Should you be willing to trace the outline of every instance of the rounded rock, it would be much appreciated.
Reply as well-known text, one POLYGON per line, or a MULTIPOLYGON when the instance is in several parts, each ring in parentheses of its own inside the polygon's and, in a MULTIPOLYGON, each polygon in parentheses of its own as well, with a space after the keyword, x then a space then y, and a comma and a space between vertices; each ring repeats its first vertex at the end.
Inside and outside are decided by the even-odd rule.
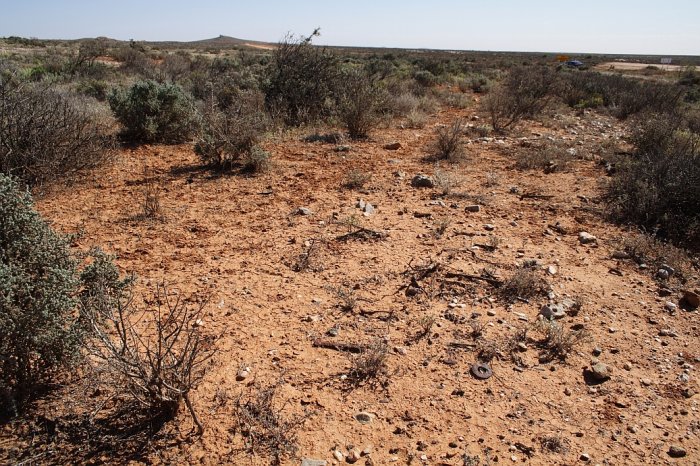
POLYGON ((598 381, 603 381, 607 380, 611 377, 612 371, 610 367, 603 363, 599 362, 592 365, 591 369, 591 373, 594 379, 598 381))
POLYGON ((668 455, 673 458, 682 458, 686 456, 687 455, 687 451, 682 447, 674 445, 670 447, 668 451, 668 455))

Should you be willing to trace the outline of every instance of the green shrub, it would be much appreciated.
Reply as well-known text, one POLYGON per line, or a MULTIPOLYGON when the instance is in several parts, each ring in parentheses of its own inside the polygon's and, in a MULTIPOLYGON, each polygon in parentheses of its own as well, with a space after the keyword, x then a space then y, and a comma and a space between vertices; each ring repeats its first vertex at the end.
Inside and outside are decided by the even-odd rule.
POLYGON ((700 243, 700 135, 692 123, 677 115, 642 115, 636 123, 633 139, 637 151, 630 156, 623 156, 616 162, 614 176, 608 187, 607 198, 611 215, 618 221, 637 224, 660 237, 697 250, 700 243))
POLYGON ((69 364, 78 358, 81 332, 74 294, 77 288, 76 262, 70 253, 67 240, 54 232, 35 210, 29 193, 20 189, 16 181, 0 173, 0 335, 0 405, 6 408, 6 414, 13 414, 32 393, 33 388, 46 381, 56 370, 69 364))
POLYGON ((256 93, 243 92, 235 101, 224 108, 220 108, 213 101, 209 103, 202 116, 201 130, 195 145, 195 151, 204 163, 218 169, 229 169, 242 161, 252 169, 264 168, 262 153, 253 154, 253 150, 260 140, 268 125, 268 119, 263 107, 262 96, 256 93))
POLYGON ((466 79, 459 81, 458 85, 461 91, 465 92, 470 89, 475 93, 482 93, 486 94, 490 90, 491 84, 490 80, 485 76, 481 74, 472 75, 466 79))
POLYGON ((434 87, 438 82, 438 78, 431 72, 427 70, 419 70, 414 73, 413 78, 420 86, 425 87, 434 87))
POLYGON ((109 104, 116 117, 124 127, 123 136, 127 141, 140 143, 178 143, 188 140, 194 132, 197 126, 197 118, 193 99, 178 86, 170 84, 161 84, 150 80, 137 82, 128 89, 124 90, 113 90, 108 97, 109 104))
POLYGON ((381 116, 380 112, 387 100, 386 93, 379 87, 377 82, 364 71, 356 70, 348 70, 342 77, 337 108, 338 116, 347 129, 350 137, 354 139, 366 138, 370 130, 376 126, 381 116))
POLYGON ((24 83, 9 77, 0 77, 0 172, 20 177, 25 183, 34 184, 58 178, 82 169, 95 166, 104 161, 113 142, 106 123, 102 123, 94 109, 78 99, 62 93, 49 86, 24 83))
POLYGON ((617 75, 610 75, 593 72, 568 72, 562 74, 556 89, 558 94, 566 104, 573 108, 582 108, 605 106, 617 117, 621 119, 643 112, 653 112, 662 113, 675 111, 683 93, 682 89, 677 86, 658 82, 645 82, 630 78, 617 75))
POLYGON ((313 34, 305 38, 295 39, 290 36, 283 40, 274 51, 269 72, 269 79, 263 87, 267 109, 274 115, 279 115, 289 126, 298 126, 332 114, 332 101, 337 87, 340 70, 338 58, 326 49, 312 46, 311 39, 319 34, 317 29, 313 34))
POLYGON ((542 112, 548 103, 556 81, 556 77, 552 70, 546 67, 518 67, 512 69, 509 74, 499 86, 487 95, 484 101, 484 107, 489 115, 492 127, 497 131, 502 131, 514 125, 524 118, 530 118, 542 112))

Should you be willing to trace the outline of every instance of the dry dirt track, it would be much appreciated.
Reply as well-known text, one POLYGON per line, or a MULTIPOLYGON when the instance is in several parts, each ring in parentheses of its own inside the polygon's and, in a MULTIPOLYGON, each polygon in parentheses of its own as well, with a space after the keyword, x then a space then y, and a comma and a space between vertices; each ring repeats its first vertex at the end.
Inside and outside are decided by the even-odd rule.
MULTIPOLYGON (((333 449, 370 448, 371 454, 356 464, 465 464, 464 454, 503 464, 576 464, 585 453, 593 464, 674 464, 667 454, 670 445, 683 445, 689 456, 677 464, 700 462, 698 395, 686 399, 681 393, 687 387, 697 391, 695 372, 700 351, 697 313, 663 311, 667 298, 659 298, 655 281, 630 263, 609 259, 621 230, 600 220, 594 202, 602 172, 592 161, 577 160, 565 173, 518 172, 503 150, 526 144, 515 138, 469 144, 467 162, 439 167, 461 183, 443 198, 438 189, 415 189, 409 183, 416 173, 434 174, 435 166, 423 160, 436 124, 451 122, 459 114, 445 111, 433 116, 425 129, 382 128, 368 141, 352 143, 350 152, 336 152, 334 144, 304 143, 299 132, 278 136, 266 145, 277 163, 271 172, 256 177, 214 176, 199 167, 190 146, 147 146, 121 152, 115 166, 88 175, 78 185, 51 193, 38 202, 40 210, 63 232, 84 232, 77 245, 84 250, 98 244, 117 255, 120 269, 137 273, 144 294, 162 279, 174 289, 211 297, 204 326, 221 337, 220 350, 195 398, 207 430, 201 440, 187 441, 148 458, 160 464, 270 464, 267 456, 247 457, 233 418, 232 400, 241 393, 285 377, 280 391, 285 417, 314 412, 299 432, 299 457, 333 460, 333 449), (449 347, 450 342, 468 340, 470 328, 464 321, 476 314, 485 324, 484 340, 496 342, 535 320, 545 297, 509 305, 493 299, 494 290, 480 282, 440 294, 406 297, 409 268, 436 261, 462 273, 478 275, 486 266, 505 279, 526 259, 535 259, 542 267, 557 266, 555 276, 542 271, 556 298, 581 297, 585 303, 579 315, 562 319, 566 329, 579 324, 591 335, 565 362, 538 363, 538 351, 532 342, 522 354, 522 368, 506 358, 492 360, 494 377, 480 382, 469 375, 476 353, 449 347), (391 349, 386 387, 351 386, 342 380, 350 364, 342 352, 312 347, 312 340, 336 326, 340 342, 366 342, 385 337, 391 349), (145 166, 157 177, 165 216, 163 223, 131 220, 140 207, 145 166), (614 368, 611 380, 599 385, 587 385, 583 376, 596 346, 603 350, 598 359, 614 368), (337 222, 347 220, 388 235, 377 241, 338 241, 349 228, 337 222), (352 168, 373 175, 364 192, 341 189, 342 180, 352 168), (320 244, 310 271, 294 272, 293 267, 309 242, 320 244), (353 288, 359 302, 353 311, 342 311, 332 287, 353 288), (376 213, 365 218, 355 206, 360 197, 376 206, 376 213), (427 337, 415 339, 425 315, 436 319, 427 337), (580 245, 576 234, 584 230, 598 237, 597 245, 580 245), (240 366, 250 366, 253 375, 241 382, 235 378, 240 366), (551 438, 560 439, 561 449, 553 453, 543 445, 551 438), (477 197, 484 207, 478 214, 464 211, 477 197), (476 245, 490 242, 496 236, 499 247, 491 253, 476 245), (353 415, 369 411, 374 420, 362 425, 353 415), (384 150, 383 144, 398 141, 403 147, 397 151, 384 150), (550 199, 520 199, 523 193, 544 194, 550 199), (295 214, 302 205, 314 212, 307 216, 295 214), (445 234, 436 238, 436 229, 448 222, 445 234), (681 383, 679 375, 689 372, 690 384, 681 383), (677 336, 659 336, 660 331, 671 329, 677 336), (622 276, 609 273, 610 268, 622 270, 622 276)), ((619 133, 602 118, 588 113, 567 130, 530 126, 519 135, 535 142, 551 135, 582 151, 594 153, 599 142, 619 133)), ((192 423, 182 412, 180 427, 186 433, 192 423)))

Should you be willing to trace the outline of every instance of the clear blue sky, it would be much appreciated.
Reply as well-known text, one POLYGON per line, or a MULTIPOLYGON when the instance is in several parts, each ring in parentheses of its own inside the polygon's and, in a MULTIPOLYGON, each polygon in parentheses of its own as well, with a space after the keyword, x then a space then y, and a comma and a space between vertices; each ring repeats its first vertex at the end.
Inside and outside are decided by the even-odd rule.
POLYGON ((700 55, 700 0, 480 0, 440 0, 426 1, 404 0, 350 0, 341 2, 306 0, 275 1, 255 0, 120 0, 0 0, 0 35, 64 39, 104 36, 120 39, 189 41, 227 35, 246 39, 277 42, 288 32, 306 35, 319 25, 323 35, 314 42, 320 44, 390 47, 484 50, 670 54, 700 55))

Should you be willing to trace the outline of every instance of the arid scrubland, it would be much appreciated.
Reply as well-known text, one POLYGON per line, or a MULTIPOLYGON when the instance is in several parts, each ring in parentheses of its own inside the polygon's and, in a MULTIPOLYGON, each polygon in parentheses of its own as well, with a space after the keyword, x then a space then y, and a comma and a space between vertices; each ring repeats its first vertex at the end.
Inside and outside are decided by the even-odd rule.
POLYGON ((700 78, 694 57, 681 57, 677 72, 645 67, 617 72, 596 66, 615 57, 585 56, 586 69, 567 69, 554 55, 326 48, 312 45, 317 32, 263 48, 224 38, 194 43, 128 43, 105 39, 50 41, 12 37, 0 40, 0 456, 7 464, 448 464, 651 464, 700 461, 700 417, 696 368, 700 362, 700 106, 700 78))

